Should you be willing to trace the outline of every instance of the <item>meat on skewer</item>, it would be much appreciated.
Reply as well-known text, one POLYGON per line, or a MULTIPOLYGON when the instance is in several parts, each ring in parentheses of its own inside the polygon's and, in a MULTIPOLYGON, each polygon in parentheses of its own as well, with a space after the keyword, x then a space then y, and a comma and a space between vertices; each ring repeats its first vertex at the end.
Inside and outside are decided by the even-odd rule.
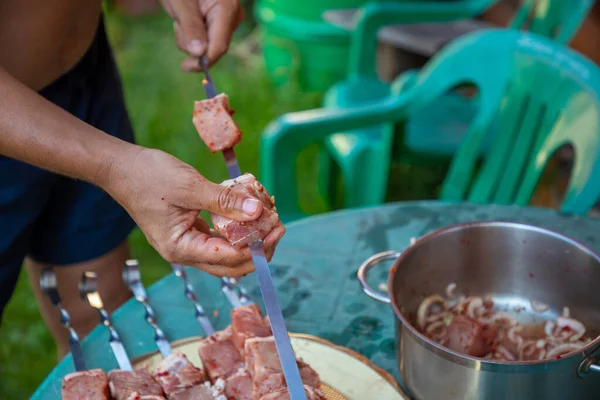
POLYGON ((251 221, 237 221, 215 214, 211 214, 211 219, 217 232, 231 243, 235 248, 242 248, 255 241, 264 239, 273 229, 281 223, 273 199, 268 193, 262 184, 257 180, 255 176, 249 173, 246 173, 235 179, 229 179, 220 184, 232 189, 250 194, 261 202, 263 207, 262 213, 258 219, 251 221))
POLYGON ((63 378, 61 392, 63 400, 110 400, 109 385, 108 379, 104 371, 100 369, 89 370, 74 372, 67 375, 63 378))
POLYGON ((201 138, 205 143, 211 152, 215 153, 221 151, 231 148, 242 140, 242 132, 231 117, 234 111, 230 108, 228 98, 226 94, 219 94, 216 97, 195 102, 193 112, 193 123, 201 138))
MULTIPOLYGON (((168 400, 181 400, 191 398, 193 391, 195 398, 201 398, 199 394, 204 394, 207 396, 212 393, 209 386, 202 385, 206 379, 204 372, 196 367, 189 361, 185 355, 179 352, 174 352, 162 361, 159 365, 152 373, 153 376, 160 385, 167 396, 168 400)), ((205 397, 208 399, 213 397, 205 397)))

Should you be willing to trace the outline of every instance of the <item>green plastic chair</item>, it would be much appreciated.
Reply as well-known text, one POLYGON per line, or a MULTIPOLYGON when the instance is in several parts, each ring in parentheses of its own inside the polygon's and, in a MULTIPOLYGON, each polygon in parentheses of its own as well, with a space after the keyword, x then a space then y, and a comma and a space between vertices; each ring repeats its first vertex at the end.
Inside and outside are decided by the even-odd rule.
MULTIPOLYGON (((473 0, 453 2, 414 2, 394 4, 369 4, 359 14, 353 35, 348 80, 335 85, 325 96, 324 106, 334 108, 343 108, 364 105, 381 98, 389 93, 389 84, 380 81, 377 77, 375 64, 377 43, 377 32, 383 25, 446 21, 473 17, 482 13, 498 1, 473 0)), ((337 170, 336 165, 341 169, 344 184, 343 203, 345 207, 379 204, 384 201, 387 188, 386 184, 394 139, 394 125, 381 125, 351 132, 337 133, 325 139, 325 147, 320 154, 319 190, 324 199, 332 201, 341 196, 336 190, 337 170), (370 177, 368 191, 364 187, 365 175, 370 177)), ((400 127, 399 141, 401 160, 413 163, 435 163, 451 158, 457 148, 476 112, 478 98, 468 98, 452 92, 438 98, 436 103, 421 110, 400 127)), ((524 29, 550 37, 560 42, 567 43, 572 39, 593 4, 593 0, 554 1, 546 0, 525 0, 509 25, 513 28, 524 29)), ((417 71, 407 71, 402 79, 404 89, 410 87, 416 78, 417 71)), ((481 148, 483 154, 490 148, 486 145, 481 148)))
MULTIPOLYGON (((333 132, 342 132, 405 121, 421 109, 433 103, 452 88, 466 83, 478 88, 479 100, 477 113, 452 161, 449 172, 443 183, 441 200, 527 205, 547 162, 557 149, 567 144, 573 145, 575 154, 573 170, 561 211, 569 213, 584 214, 594 205, 600 194, 600 71, 595 64, 576 52, 542 36, 514 30, 499 30, 493 29, 470 34, 456 40, 439 53, 423 68, 410 88, 402 89, 402 78, 392 85, 391 95, 367 105, 345 109, 317 109, 283 115, 268 126, 261 139, 261 180, 278 201, 278 211, 285 222, 305 216, 298 205, 296 160, 299 152, 308 145, 321 142, 333 132), (492 138, 491 150, 484 158, 480 169, 476 169, 480 155, 480 148, 488 137, 492 138)), ((363 182, 364 191, 371 188, 369 178, 363 182)))

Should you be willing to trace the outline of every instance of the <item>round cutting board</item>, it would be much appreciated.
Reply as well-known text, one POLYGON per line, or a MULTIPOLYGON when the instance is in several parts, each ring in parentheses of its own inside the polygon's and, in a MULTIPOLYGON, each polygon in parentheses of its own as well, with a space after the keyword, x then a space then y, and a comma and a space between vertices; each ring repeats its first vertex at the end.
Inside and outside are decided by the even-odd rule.
MULTIPOLYGON (((410 399, 402 391, 399 385, 391 375, 377 367, 364 357, 353 351, 333 344, 325 340, 313 336, 300 334, 290 334, 292 345, 296 355, 307 363, 319 374, 322 381, 321 389, 328 400, 362 400, 369 399, 406 400, 410 399)), ((203 337, 191 337, 171 343, 173 349, 186 355, 190 362, 202 369, 202 363, 197 352, 198 343, 203 337)), ((152 369, 158 365, 162 359, 160 352, 154 352, 139 357, 131 362, 135 369, 148 367, 152 369)))

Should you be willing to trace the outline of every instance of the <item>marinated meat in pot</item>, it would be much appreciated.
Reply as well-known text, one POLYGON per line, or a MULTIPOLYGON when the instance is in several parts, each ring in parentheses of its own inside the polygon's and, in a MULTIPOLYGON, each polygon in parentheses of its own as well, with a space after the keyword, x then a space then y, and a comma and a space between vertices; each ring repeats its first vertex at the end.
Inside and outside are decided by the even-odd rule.
POLYGON ((203 140, 211 152, 215 153, 221 151, 231 148, 241 141, 242 132, 232 118, 233 111, 229 106, 228 96, 224 94, 220 94, 213 98, 194 102, 193 119, 193 123, 202 140, 203 140))
POLYGON ((192 365, 185 355, 178 352, 174 352, 162 361, 158 367, 153 371, 152 375, 158 382, 168 397, 175 393, 200 384, 205 380, 204 372, 192 365))
POLYGON ((255 241, 264 239, 273 229, 281 223, 279 219, 273 199, 268 193, 262 184, 250 173, 246 173, 237 178, 224 181, 221 185, 240 191, 247 193, 258 199, 263 204, 263 209, 259 218, 253 221, 235 221, 226 217, 220 216, 215 214, 211 214, 211 219, 214 226, 218 233, 231 243, 235 248, 242 248, 255 241))
POLYGON ((219 378, 225 378, 234 373, 240 368, 244 366, 243 358, 233 342, 232 337, 233 332, 231 325, 225 329, 217 332, 201 341, 198 348, 199 356, 208 373, 210 379, 213 383, 219 378))
POLYGON ((110 391, 114 400, 131 400, 140 398, 143 396, 159 396, 155 399, 164 399, 163 391, 159 383, 155 381, 148 371, 139 368, 139 370, 131 371, 116 370, 110 371, 108 375, 110 391))
POLYGON ((174 393, 169 396, 169 400, 214 400, 213 392, 212 392, 211 388, 202 384, 201 384, 181 390, 174 393))
POLYGON ((110 400, 109 385, 108 378, 103 370, 99 369, 93 369, 91 370, 75 372, 66 375, 63 379, 61 392, 63 400, 110 400))
POLYGON ((447 347, 460 353, 476 357, 482 357, 493 350, 497 334, 496 330, 493 326, 481 323, 475 320, 462 315, 458 315, 453 318, 448 327, 448 342, 447 347))

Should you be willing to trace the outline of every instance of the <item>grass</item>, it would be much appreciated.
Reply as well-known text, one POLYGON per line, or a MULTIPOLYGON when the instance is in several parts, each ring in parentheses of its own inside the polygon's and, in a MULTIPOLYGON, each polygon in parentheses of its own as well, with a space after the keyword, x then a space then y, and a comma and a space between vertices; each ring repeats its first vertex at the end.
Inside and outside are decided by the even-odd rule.
MULTIPOLYGON (((134 19, 109 12, 107 25, 123 81, 126 99, 138 143, 167 151, 195 167, 208 178, 214 181, 220 181, 226 178, 221 156, 209 153, 201 143, 191 123, 191 112, 193 101, 204 97, 200 74, 183 74, 178 67, 183 55, 174 45, 171 20, 164 15, 134 19)), ((277 116, 286 112, 315 107, 321 102, 318 95, 301 94, 292 87, 275 90, 270 84, 265 74, 260 55, 241 59, 235 55, 244 45, 243 37, 236 37, 233 48, 214 70, 214 78, 219 90, 228 93, 232 104, 238 111, 234 117, 246 135, 237 152, 241 166, 249 172, 258 173, 258 145, 260 133, 267 123, 277 116)), ((0 399, 27 399, 56 364, 56 354, 53 340, 42 321, 24 270, 12 298, 6 309, 0 332, 0 399)), ((429 171, 424 175, 407 166, 402 166, 391 173, 395 182, 414 182, 403 188, 394 187, 395 199, 431 197, 432 190, 439 182, 439 173, 429 171)), ((149 246, 141 232, 135 231, 131 237, 133 255, 144 263, 144 284, 149 284, 170 272, 168 264, 149 246)), ((301 194, 303 203, 318 204, 314 190, 304 189, 312 183, 310 176, 316 166, 314 149, 309 149, 303 160, 301 194)))

